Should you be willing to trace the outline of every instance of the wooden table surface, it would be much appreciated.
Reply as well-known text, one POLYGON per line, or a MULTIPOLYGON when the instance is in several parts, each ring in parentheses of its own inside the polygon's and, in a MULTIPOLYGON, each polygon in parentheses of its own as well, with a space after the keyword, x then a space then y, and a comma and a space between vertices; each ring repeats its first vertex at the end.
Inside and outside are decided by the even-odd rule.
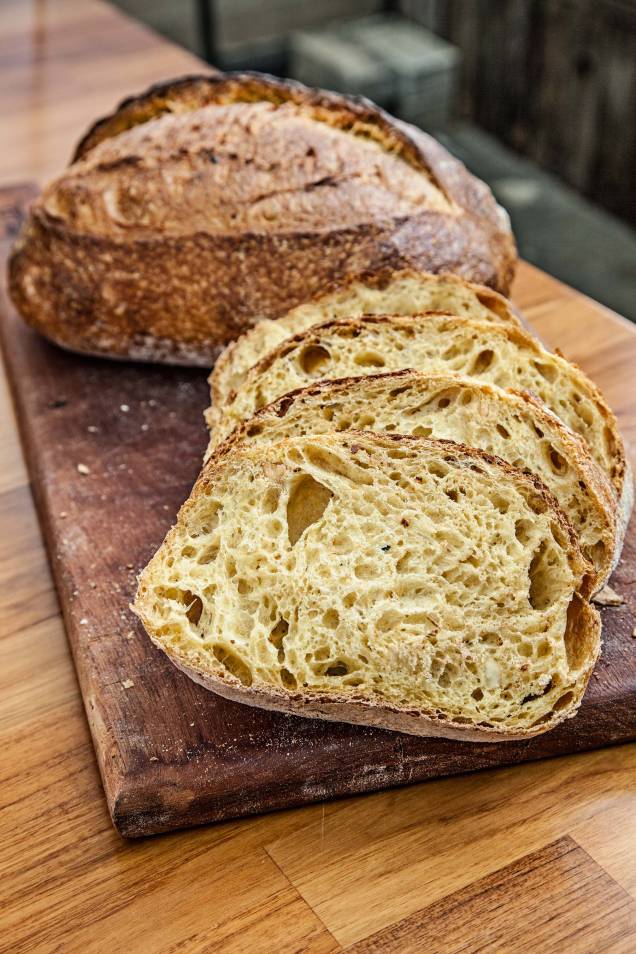
MULTIPOLYGON (((110 825, 75 677, 35 515, 5 381, 0 381, 0 780, 0 951, 17 952, 239 952, 422 951, 431 954, 484 951, 589 954, 636 951, 636 744, 468 776, 131 843, 122 840, 110 825)), ((5 0, 0 8, 0 183, 47 176, 61 167, 84 126, 125 94, 164 77, 201 68, 197 61, 96 0, 5 0)), ((636 445, 636 330, 608 312, 526 265, 521 267, 513 297, 543 336, 573 358, 595 354, 581 363, 603 385, 630 441, 636 445)))

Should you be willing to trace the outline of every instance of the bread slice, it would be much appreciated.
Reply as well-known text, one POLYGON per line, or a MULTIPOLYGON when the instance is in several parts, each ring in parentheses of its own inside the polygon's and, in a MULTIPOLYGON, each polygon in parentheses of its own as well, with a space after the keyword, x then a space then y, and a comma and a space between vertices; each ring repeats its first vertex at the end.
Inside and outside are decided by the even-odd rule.
POLYGON ((224 407, 211 436, 214 446, 229 435, 238 424, 281 395, 324 378, 337 378, 409 368, 427 372, 454 371, 500 386, 533 392, 569 427, 587 441, 592 455, 615 488, 623 521, 630 512, 633 494, 631 478, 628 474, 624 447, 614 415, 595 386, 578 368, 559 355, 548 352, 535 339, 520 328, 440 314, 427 314, 416 316, 368 316, 325 323, 287 340, 251 369, 238 393, 224 407))
POLYGON ((526 469, 540 477, 559 502, 577 532, 583 554, 595 568, 593 592, 603 587, 618 559, 625 529, 618 521, 612 487, 591 456, 585 442, 528 392, 519 393, 449 372, 432 375, 410 370, 322 382, 280 398, 237 427, 222 447, 226 450, 240 442, 264 445, 299 436, 361 429, 450 440, 494 454, 519 469, 526 469))
POLYGON ((505 298, 487 287, 471 283, 451 274, 436 275, 412 269, 402 269, 394 271, 383 271, 362 276, 353 276, 292 310, 278 320, 264 319, 226 348, 217 361, 210 377, 213 407, 220 407, 227 401, 231 393, 239 388, 249 368, 289 337, 304 331, 313 325, 336 319, 356 317, 368 314, 385 314, 408 315, 430 311, 441 311, 484 321, 493 321, 518 326, 519 322, 505 298))
POLYGON ((229 699, 303 715, 375 725, 417 734, 490 741, 529 737, 545 731, 576 712, 599 651, 600 617, 587 601, 587 567, 571 525, 543 483, 486 454, 447 442, 354 432, 296 438, 271 445, 236 448, 209 461, 162 546, 141 575, 134 608, 154 642, 192 678, 229 699))

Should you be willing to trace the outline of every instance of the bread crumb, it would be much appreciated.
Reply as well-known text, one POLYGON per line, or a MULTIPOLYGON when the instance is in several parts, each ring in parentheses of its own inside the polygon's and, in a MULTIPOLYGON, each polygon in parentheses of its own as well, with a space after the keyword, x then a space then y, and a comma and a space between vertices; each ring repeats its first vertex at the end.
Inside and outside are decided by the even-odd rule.
POLYGON ((145 423, 141 425, 141 431, 146 431, 149 429, 149 425, 146 423, 145 423))
POLYGON ((134 687, 134 683, 130 678, 122 682, 122 687, 125 689, 129 689, 133 687, 134 687))
POLYGON ((89 425, 86 430, 90 433, 97 433, 99 429, 96 425, 89 425))
POLYGON ((619 594, 608 585, 606 585, 603 589, 592 598, 595 604, 602 606, 614 607, 624 605, 625 601, 621 595, 619 594))
POLYGON ((128 404, 121 404, 120 406, 120 410, 125 413, 127 413, 131 410, 128 404))
POLYGON ((87 475, 90 474, 90 470, 88 466, 83 463, 78 463, 77 465, 77 469, 79 473, 83 475, 87 475))
POLYGON ((88 622, 87 618, 81 618, 79 622, 80 625, 87 625, 88 623, 88 622))
POLYGON ((158 757, 155 756, 151 756, 149 760, 150 762, 154 762, 158 761, 158 757))
POLYGON ((127 639, 131 639, 134 638, 134 632, 133 630, 129 630, 125 635, 126 640, 127 639))

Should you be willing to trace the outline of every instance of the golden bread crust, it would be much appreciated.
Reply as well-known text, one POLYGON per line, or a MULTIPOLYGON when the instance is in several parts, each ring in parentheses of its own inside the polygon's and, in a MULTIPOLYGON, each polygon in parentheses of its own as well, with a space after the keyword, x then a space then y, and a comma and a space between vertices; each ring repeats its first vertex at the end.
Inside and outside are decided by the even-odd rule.
POLYGON ((350 274, 409 266, 437 272, 448 271, 506 292, 512 280, 516 255, 507 219, 484 184, 475 179, 433 139, 367 103, 254 73, 183 78, 124 102, 114 114, 96 124, 79 144, 73 165, 36 200, 10 260, 10 289, 18 309, 31 325, 61 346, 88 353, 187 364, 211 365, 221 348, 248 328, 257 316, 276 317, 350 274), (300 178, 298 197, 280 197, 284 177, 278 175, 275 197, 260 196, 254 228, 240 198, 227 190, 228 205, 197 218, 201 194, 224 198, 224 169, 231 167, 233 182, 239 165, 247 187, 267 174, 267 151, 282 147, 267 139, 263 113, 298 147, 307 136, 307 162, 316 164, 318 179, 304 181, 302 162, 294 167, 300 178), (255 160, 243 150, 249 134, 217 162, 216 147, 222 152, 224 116, 234 123, 257 124, 263 150, 255 160), (350 177, 323 175, 323 163, 336 146, 353 169, 350 177), (391 188, 398 179, 397 215, 389 215, 391 188), (343 210, 321 217, 322 198, 343 210), (206 122, 214 126, 214 149, 206 139, 206 122), (358 174, 366 168, 376 184, 371 187, 358 174), (170 198, 166 179, 176 184, 170 198))

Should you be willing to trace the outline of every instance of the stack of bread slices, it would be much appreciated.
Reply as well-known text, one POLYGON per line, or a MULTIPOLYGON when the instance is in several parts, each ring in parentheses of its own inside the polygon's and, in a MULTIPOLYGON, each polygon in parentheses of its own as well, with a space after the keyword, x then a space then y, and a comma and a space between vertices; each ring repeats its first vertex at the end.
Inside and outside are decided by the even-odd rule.
POLYGON ((604 586, 618 558, 632 502, 632 483, 615 417, 594 385, 560 354, 552 354, 525 330, 507 300, 517 257, 508 217, 488 189, 431 137, 370 103, 260 73, 216 73, 167 81, 125 101, 86 132, 70 164, 32 204, 9 259, 9 288, 26 322, 61 346, 92 355, 208 366, 214 361, 209 447, 202 473, 162 546, 141 576, 135 607, 152 639, 190 676, 219 693, 253 705, 431 735, 491 740, 532 736, 575 714, 600 650, 600 619, 590 600, 604 586))
POLYGON ((455 276, 404 269, 351 278, 276 320, 263 320, 226 349, 211 374, 210 442, 203 470, 172 531, 141 577, 136 609, 152 637, 189 676, 229 698, 304 715, 378 725, 418 734, 490 741, 526 737, 545 731, 576 712, 600 650, 600 618, 590 599, 604 586, 618 558, 632 501, 632 484, 614 415, 593 383, 562 356, 548 351, 524 329, 505 297, 455 276))

